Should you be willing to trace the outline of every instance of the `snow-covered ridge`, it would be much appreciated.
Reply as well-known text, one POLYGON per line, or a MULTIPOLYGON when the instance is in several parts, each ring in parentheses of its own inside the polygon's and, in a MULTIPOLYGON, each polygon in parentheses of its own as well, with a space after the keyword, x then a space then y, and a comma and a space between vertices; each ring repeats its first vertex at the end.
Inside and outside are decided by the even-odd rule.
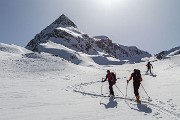
POLYGON ((163 57, 168 57, 180 54, 180 46, 173 48, 169 50, 163 51, 157 54, 156 55, 157 58, 160 59, 165 58, 163 57))
POLYGON ((0 43, 0 51, 3 52, 17 54, 21 54, 30 53, 33 51, 30 51, 22 47, 15 45, 10 45, 2 43, 0 43))
MULTIPOLYGON (((117 44, 112 42, 108 37, 104 36, 98 36, 92 37, 78 30, 77 26, 67 17, 65 15, 61 15, 60 17, 34 37, 35 38, 30 41, 26 47, 28 49, 33 51, 42 52, 47 52, 53 54, 55 54, 51 51, 45 50, 45 47, 44 49, 40 49, 42 45, 41 44, 53 42, 56 47, 55 43, 56 44, 59 44, 64 46, 75 51, 75 52, 79 52, 84 53, 88 55, 100 55, 104 56, 113 57, 120 60, 128 60, 132 62, 140 62, 142 57, 150 57, 151 55, 147 52, 140 50, 136 47, 130 47, 117 44)), ((47 48, 48 44, 46 44, 47 48)), ((53 44, 49 45, 52 46, 52 45, 53 44)))

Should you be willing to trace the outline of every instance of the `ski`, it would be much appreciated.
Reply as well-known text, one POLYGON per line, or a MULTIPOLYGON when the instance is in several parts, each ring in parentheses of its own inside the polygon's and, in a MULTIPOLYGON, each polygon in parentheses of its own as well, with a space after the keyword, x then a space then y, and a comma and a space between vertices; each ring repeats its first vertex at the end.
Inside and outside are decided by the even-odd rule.
MULTIPOLYGON (((150 103, 152 101, 141 100, 137 101, 136 99, 132 98, 118 97, 120 96, 115 96, 112 98, 118 99, 122 99, 130 101, 140 103, 138 104, 145 103, 150 103)), ((103 95, 100 97, 110 98, 110 96, 104 95, 103 95)))

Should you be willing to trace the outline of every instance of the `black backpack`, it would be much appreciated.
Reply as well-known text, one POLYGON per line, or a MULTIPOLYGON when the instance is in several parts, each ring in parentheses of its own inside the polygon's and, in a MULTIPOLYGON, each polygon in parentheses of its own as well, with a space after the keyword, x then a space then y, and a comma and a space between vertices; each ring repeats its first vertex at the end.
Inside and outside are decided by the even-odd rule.
POLYGON ((139 82, 141 77, 140 70, 138 69, 134 69, 133 78, 134 82, 139 82))
POLYGON ((113 72, 110 73, 112 78, 112 82, 116 83, 117 78, 116 80, 116 74, 113 72))

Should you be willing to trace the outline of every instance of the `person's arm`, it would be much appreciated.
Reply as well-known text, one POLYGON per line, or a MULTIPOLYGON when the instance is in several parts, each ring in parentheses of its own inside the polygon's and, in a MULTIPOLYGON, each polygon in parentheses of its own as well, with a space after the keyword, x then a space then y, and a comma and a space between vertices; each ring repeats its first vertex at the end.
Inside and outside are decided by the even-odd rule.
POLYGON ((131 81, 133 76, 132 73, 130 77, 128 81, 127 79, 127 83, 129 83, 130 79, 131 81))
POLYGON ((141 74, 140 73, 140 83, 142 80, 141 74))
POLYGON ((103 80, 101 81, 104 82, 106 81, 108 76, 106 74, 106 78, 103 80))
POLYGON ((153 69, 152 63, 151 66, 153 69))

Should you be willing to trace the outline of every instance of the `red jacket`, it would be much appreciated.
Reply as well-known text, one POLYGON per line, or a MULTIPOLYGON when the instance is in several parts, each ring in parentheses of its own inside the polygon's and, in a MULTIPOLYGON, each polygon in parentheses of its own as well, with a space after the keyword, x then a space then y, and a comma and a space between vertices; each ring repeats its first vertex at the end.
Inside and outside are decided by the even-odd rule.
POLYGON ((105 80, 109 79, 107 80, 110 81, 112 80, 112 77, 110 73, 108 75, 107 73, 105 80))
MULTIPOLYGON (((132 73, 129 79, 129 81, 132 80, 132 77, 134 81, 134 76, 133 78, 134 74, 135 73, 132 73)), ((140 73, 140 81, 142 81, 142 78, 140 73)))

